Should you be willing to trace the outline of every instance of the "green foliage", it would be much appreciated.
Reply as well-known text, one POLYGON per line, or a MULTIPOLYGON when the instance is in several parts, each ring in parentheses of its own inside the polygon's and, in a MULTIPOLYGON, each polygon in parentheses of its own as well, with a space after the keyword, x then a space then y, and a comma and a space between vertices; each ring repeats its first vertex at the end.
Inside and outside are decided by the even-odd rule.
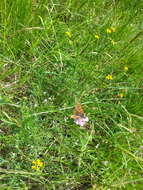
POLYGON ((0 88, 0 185, 0 189, 5 190, 20 189, 69 190, 92 190, 123 189, 130 190, 135 189, 142 190, 143 182, 142 177, 143 165, 142 144, 143 135, 142 131, 143 111, 143 91, 142 70, 143 50, 142 41, 143 29, 142 14, 143 2, 136 0, 132 1, 128 0, 115 1, 111 0, 82 0, 78 1, 74 0, 14 0, 1 0, 0 7, 0 88), (76 125, 70 117, 77 99, 83 105, 85 113, 89 117, 88 128, 82 129, 76 125), (38 170, 32 169, 32 161, 39 159, 44 165, 38 170))

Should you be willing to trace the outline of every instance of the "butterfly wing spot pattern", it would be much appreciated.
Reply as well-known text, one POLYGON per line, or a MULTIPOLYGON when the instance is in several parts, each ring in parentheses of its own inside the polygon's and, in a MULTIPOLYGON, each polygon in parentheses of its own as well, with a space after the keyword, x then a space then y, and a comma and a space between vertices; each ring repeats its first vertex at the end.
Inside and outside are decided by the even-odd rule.
POLYGON ((84 112, 80 103, 78 101, 75 106, 74 112, 72 116, 71 114, 71 118, 75 120, 74 121, 76 124, 81 126, 82 128, 86 123, 87 122, 89 121, 88 117, 85 116, 84 112))

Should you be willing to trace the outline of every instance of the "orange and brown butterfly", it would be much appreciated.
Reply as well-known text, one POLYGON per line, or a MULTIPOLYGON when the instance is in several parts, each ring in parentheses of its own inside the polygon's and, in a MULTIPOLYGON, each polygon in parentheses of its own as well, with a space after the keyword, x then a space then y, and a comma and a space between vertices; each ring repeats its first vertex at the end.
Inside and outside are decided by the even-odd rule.
POLYGON ((89 119, 87 119, 89 118, 85 116, 83 109, 80 103, 78 101, 75 105, 75 109, 74 110, 73 115, 71 115, 71 118, 74 119, 74 120, 76 124, 81 126, 81 127, 85 125, 86 123, 86 121, 87 123, 89 119))

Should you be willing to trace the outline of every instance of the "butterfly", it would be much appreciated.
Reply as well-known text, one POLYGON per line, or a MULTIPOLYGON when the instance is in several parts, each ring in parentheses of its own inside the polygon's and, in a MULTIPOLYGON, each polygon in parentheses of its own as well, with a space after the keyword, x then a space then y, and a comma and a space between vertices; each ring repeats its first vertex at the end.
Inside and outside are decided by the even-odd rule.
POLYGON ((82 128, 86 123, 87 122, 89 121, 88 117, 86 117, 82 107, 80 103, 78 101, 75 105, 75 109, 74 110, 73 115, 71 115, 71 118, 75 120, 74 121, 76 124, 81 126, 82 128))

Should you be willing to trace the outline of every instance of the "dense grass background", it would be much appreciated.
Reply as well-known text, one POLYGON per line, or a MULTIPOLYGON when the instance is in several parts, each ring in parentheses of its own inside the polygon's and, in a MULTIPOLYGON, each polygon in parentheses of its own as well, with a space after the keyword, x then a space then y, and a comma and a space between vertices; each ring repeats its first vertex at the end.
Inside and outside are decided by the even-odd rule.
POLYGON ((78 0, 4 0, 0 0, 0 103, 0 180, 0 190, 11 190, 15 189, 24 190, 95 190, 120 189, 131 190, 135 189, 142 190, 143 186, 143 124, 143 46, 142 42, 143 34, 143 2, 138 0, 78 0), (74 124, 70 117, 76 100, 80 101, 84 108, 86 114, 89 118, 88 129, 82 129, 74 124), (44 163, 44 167, 39 171, 32 170, 32 160, 40 159, 44 163), (111 27, 115 28, 115 32, 109 33, 105 31, 111 27), (112 80, 105 79, 107 75, 112 75, 112 80), (94 36, 99 34, 99 40, 94 36), (70 36, 65 32, 69 32, 70 36))

